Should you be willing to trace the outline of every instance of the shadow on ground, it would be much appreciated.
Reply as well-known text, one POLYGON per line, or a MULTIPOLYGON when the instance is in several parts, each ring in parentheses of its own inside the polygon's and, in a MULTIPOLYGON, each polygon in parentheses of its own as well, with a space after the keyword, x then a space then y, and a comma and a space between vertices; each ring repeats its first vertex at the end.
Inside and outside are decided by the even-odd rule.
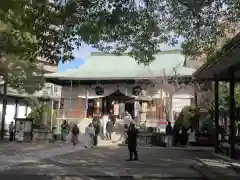
POLYGON ((82 150, 76 152, 44 159, 38 162, 21 164, 13 167, 2 173, 7 174, 17 174, 19 173, 24 174, 51 175, 55 177, 59 176, 59 178, 68 175, 76 176, 77 177, 82 176, 97 179, 114 179, 117 177, 120 179, 140 179, 144 177, 150 179, 149 175, 153 179, 167 179, 171 178, 194 179, 202 178, 202 175, 192 168, 192 165, 197 164, 196 157, 203 158, 213 158, 210 152, 204 151, 190 152, 186 152, 184 150, 175 150, 160 148, 143 147, 138 149, 139 153, 139 161, 129 162, 124 161, 128 158, 128 153, 127 148, 123 147, 96 147, 98 148, 82 150))

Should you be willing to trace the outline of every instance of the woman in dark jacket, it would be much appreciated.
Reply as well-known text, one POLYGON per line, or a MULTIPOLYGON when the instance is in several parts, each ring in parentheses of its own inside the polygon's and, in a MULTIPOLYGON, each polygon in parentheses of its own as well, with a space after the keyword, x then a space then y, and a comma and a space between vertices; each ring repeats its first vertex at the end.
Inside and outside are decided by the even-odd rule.
POLYGON ((98 142, 98 138, 100 131, 100 127, 101 129, 100 124, 100 120, 98 120, 92 123, 94 123, 95 134, 94 137, 94 146, 97 146, 98 142))

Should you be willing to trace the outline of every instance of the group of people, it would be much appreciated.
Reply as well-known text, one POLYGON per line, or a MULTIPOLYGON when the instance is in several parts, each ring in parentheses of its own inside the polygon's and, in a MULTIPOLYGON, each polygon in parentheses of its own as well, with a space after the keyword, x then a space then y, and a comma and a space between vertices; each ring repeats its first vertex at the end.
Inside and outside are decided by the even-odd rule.
MULTIPOLYGON (((98 144, 98 135, 102 135, 105 140, 111 140, 112 131, 116 121, 114 120, 117 120, 106 113, 102 116, 97 115, 93 117, 92 121, 85 129, 85 147, 88 148, 92 148, 98 144)), ((137 146, 138 130, 135 126, 131 116, 128 112, 125 112, 124 121, 124 125, 128 147, 129 153, 129 158, 126 160, 129 161, 138 160, 137 146)), ((67 121, 64 121, 62 125, 61 124, 62 138, 64 140, 68 140, 70 139, 74 146, 77 144, 79 132, 79 129, 76 124, 72 124, 68 125, 67 121)))
POLYGON ((165 139, 166 145, 167 147, 171 147, 173 144, 174 146, 181 145, 190 145, 190 146, 195 144, 196 142, 195 131, 191 126, 189 129, 185 129, 180 127, 177 127, 177 125, 174 125, 173 129, 171 123, 172 122, 168 122, 168 125, 166 127, 166 141, 165 139))
POLYGON ((77 144, 78 140, 79 132, 80 132, 78 127, 77 124, 72 124, 74 123, 68 124, 66 120, 64 120, 61 126, 61 136, 62 140, 72 141, 70 142, 75 146, 77 144))
POLYGON ((101 135, 103 140, 112 140, 112 133, 115 122, 116 122, 113 117, 112 119, 111 116, 106 113, 105 113, 101 116, 97 115, 93 117, 93 119, 91 123, 85 128, 85 133, 86 141, 85 146, 86 148, 90 147, 92 148, 98 144, 98 136, 101 135))
POLYGON ((9 125, 8 129, 9 135, 9 141, 12 141, 17 140, 19 142, 23 142, 24 138, 24 131, 22 125, 23 127, 23 123, 21 121, 19 129, 16 133, 16 131, 15 126, 13 120, 9 125))
MULTIPOLYGON (((85 145, 86 148, 92 148, 95 146, 97 146, 97 142, 98 136, 99 135, 101 134, 105 140, 111 140, 111 138, 112 130, 115 124, 115 118, 111 118, 111 115, 109 115, 105 113, 103 116, 94 116, 93 120, 92 121, 85 129, 86 142, 85 145)), ((124 121, 124 125, 128 147, 129 153, 129 159, 126 161, 138 160, 137 146, 138 130, 135 126, 131 116, 128 112, 125 112, 124 121)))

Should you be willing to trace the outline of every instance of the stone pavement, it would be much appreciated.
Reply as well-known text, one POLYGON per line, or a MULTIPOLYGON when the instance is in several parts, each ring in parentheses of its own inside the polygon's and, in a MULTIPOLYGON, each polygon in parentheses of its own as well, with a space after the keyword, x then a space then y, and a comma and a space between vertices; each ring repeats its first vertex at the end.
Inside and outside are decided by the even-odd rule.
POLYGON ((32 143, 24 142, 21 143, 17 142, 0 142, 0 155, 4 155, 11 156, 20 154, 24 154, 28 152, 33 152, 42 150, 52 148, 60 147, 67 143, 60 141, 54 143, 42 142, 30 142, 32 143))
POLYGON ((206 177, 210 180, 220 179, 224 179, 233 180, 240 179, 240 172, 239 170, 240 164, 235 162, 227 161, 221 158, 215 158, 217 159, 209 158, 197 158, 198 161, 199 162, 192 166, 195 169, 205 177, 206 177))
POLYGON ((84 147, 83 144, 79 144, 75 147, 73 147, 70 143, 60 142, 55 143, 51 144, 47 143, 41 143, 37 144, 33 143, 18 143, 12 142, 10 143, 0 144, 0 171, 2 171, 11 168, 12 166, 21 164, 37 162, 38 161, 45 158, 49 158, 54 156, 75 152, 85 148, 84 147))
POLYGON ((177 179, 181 180, 186 179, 191 180, 204 179, 202 175, 191 166, 197 164, 196 157, 203 158, 213 158, 211 151, 201 150, 168 149, 167 148, 149 147, 139 147, 139 161, 130 162, 126 162, 128 153, 126 147, 99 147, 91 149, 81 149, 79 145, 79 148, 71 151, 71 148, 60 149, 67 152, 58 155, 54 154, 47 156, 43 156, 36 158, 32 161, 23 163, 13 164, 0 173, 0 179, 5 178, 12 179, 18 175, 27 176, 30 180, 30 175, 34 175, 38 177, 31 176, 32 178, 45 180, 52 179, 60 180, 63 179, 95 180, 99 179, 106 180, 122 179, 141 180, 177 179))

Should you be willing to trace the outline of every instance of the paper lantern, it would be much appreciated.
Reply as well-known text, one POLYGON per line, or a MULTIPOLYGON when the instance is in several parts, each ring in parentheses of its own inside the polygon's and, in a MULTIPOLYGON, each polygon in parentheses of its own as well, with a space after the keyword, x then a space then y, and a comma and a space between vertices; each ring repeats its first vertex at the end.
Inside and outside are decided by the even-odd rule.
POLYGON ((95 88, 95 91, 96 95, 100 95, 99 96, 104 94, 104 89, 102 87, 98 86, 95 88))
POLYGON ((136 96, 140 95, 143 89, 139 86, 136 86, 132 88, 132 94, 136 96))

